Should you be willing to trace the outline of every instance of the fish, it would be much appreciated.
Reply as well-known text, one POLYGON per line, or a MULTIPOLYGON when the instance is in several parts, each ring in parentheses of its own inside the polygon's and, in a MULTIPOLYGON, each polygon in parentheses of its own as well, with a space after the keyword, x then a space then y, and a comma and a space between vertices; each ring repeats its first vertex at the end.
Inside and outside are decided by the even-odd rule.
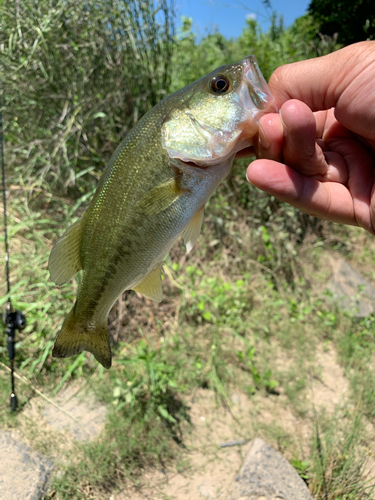
POLYGON ((58 358, 70 357, 86 349, 106 368, 110 368, 112 360, 108 329, 108 314, 118 297, 126 290, 134 290, 152 300, 159 302, 163 299, 161 276, 162 262, 174 243, 182 236, 188 253, 193 249, 201 230, 205 205, 219 184, 229 173, 235 156, 240 151, 251 146, 258 130, 259 117, 267 113, 277 111, 273 97, 254 57, 250 55, 238 63, 222 66, 164 99, 143 116, 116 149, 104 171, 88 209, 57 241, 51 252, 48 265, 51 279, 59 286, 70 280, 81 270, 82 275, 75 303, 65 319, 54 344, 52 356, 58 358))

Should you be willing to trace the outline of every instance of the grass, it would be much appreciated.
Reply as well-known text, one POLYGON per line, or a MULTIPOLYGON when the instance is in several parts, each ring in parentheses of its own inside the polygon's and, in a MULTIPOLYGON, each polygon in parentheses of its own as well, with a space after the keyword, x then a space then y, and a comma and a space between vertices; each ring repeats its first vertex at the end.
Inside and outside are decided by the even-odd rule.
MULTIPOLYGON (((326 223, 318 230, 304 228, 305 235, 294 239, 287 225, 303 226, 296 211, 285 217, 280 206, 258 225, 256 215, 249 216, 251 202, 248 198, 234 210, 230 203, 230 184, 225 184, 211 201, 202 237, 193 253, 186 257, 179 243, 167 259, 163 286, 166 297, 160 306, 140 298, 133 292, 126 292, 110 314, 110 329, 114 344, 114 362, 111 371, 104 371, 87 352, 68 360, 54 360, 50 355, 56 333, 72 303, 77 286, 75 282, 57 288, 48 280, 47 259, 52 244, 67 226, 74 204, 62 199, 51 199, 46 192, 39 191, 36 197, 23 189, 12 193, 10 201, 10 222, 12 302, 27 315, 27 329, 17 335, 17 372, 49 397, 70 381, 87 382, 98 399, 107 405, 107 422, 101 435, 95 441, 82 445, 74 444, 55 459, 57 470, 48 498, 101 498, 125 483, 141 486, 144 470, 186 467, 185 445, 194 431, 188 399, 197 389, 215 393, 217 403, 234 412, 230 394, 236 390, 245 397, 253 408, 271 405, 274 413, 270 424, 263 409, 254 419, 254 435, 261 435, 288 457, 317 499, 370 499, 374 489, 366 481, 365 465, 373 447, 373 436, 364 430, 373 425, 375 394, 373 388, 374 316, 359 321, 339 311, 325 292, 325 284, 330 270, 324 268, 326 254, 335 252, 356 263, 365 262, 364 273, 369 280, 375 279, 372 269, 374 244, 370 237, 354 229, 333 228, 326 223), (336 351, 350 388, 347 398, 340 407, 315 411, 309 398, 311 382, 322 376, 317 363, 317 352, 336 351), (291 414, 308 429, 301 443, 276 415, 291 414)), ((8 373, 0 367, 1 426, 19 427, 23 410, 34 396, 32 386, 16 384, 21 408, 14 416, 8 412, 8 373)), ((37 447, 47 452, 49 444, 25 431, 37 447)), ((5 340, 0 346, 0 362, 7 364, 5 340)))
POLYGON ((326 423, 321 434, 317 431, 314 447, 314 452, 310 471, 311 477, 311 489, 316 499, 338 499, 342 500, 357 499, 371 499, 375 488, 371 483, 366 481, 366 468, 367 458, 363 451, 363 443, 365 436, 363 429, 364 422, 362 413, 357 408, 350 412, 346 412, 343 425, 343 415, 337 415, 330 421, 326 423))

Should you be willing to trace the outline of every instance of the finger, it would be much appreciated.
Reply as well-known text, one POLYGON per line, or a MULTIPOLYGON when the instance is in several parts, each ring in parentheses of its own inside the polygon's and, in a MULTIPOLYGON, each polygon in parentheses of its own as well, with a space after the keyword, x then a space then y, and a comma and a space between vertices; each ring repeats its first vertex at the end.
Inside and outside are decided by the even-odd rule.
POLYGON ((283 156, 285 163, 296 169, 302 174, 310 176, 325 176, 328 166, 321 148, 316 144, 317 127, 314 114, 307 105, 300 101, 296 100, 290 100, 283 104, 280 110, 280 114, 283 125, 284 135, 284 139, 283 156))
POLYGON ((256 155, 259 158, 271 159, 277 161, 281 161, 282 157, 283 140, 284 138, 283 128, 279 114, 274 113, 270 113, 261 117, 259 121, 259 125, 258 140, 254 143, 256 155))
POLYGON ((366 228, 365 225, 369 223, 369 207, 371 204, 372 192, 374 184, 374 171, 375 163, 373 154, 360 142, 353 138, 345 138, 345 140, 335 139, 332 137, 329 142, 332 149, 341 156, 347 166, 347 170, 348 176, 346 184, 352 196, 355 216, 359 225, 366 228))
POLYGON ((339 182, 346 185, 348 178, 348 168, 341 152, 330 151, 330 147, 335 147, 338 137, 346 142, 353 135, 339 124, 334 116, 333 110, 312 113, 310 109, 302 102, 295 100, 290 100, 283 104, 280 112, 283 118, 285 139, 284 144, 284 162, 302 174, 322 181, 339 182), (321 137, 321 140, 314 137, 321 137))
POLYGON ((303 176, 293 169, 285 165, 269 160, 256 160, 250 164, 247 170, 247 178, 249 182, 277 198, 294 206, 311 215, 338 223, 353 225, 360 225, 375 235, 374 230, 369 220, 369 216, 359 220, 355 216, 352 196, 346 186, 335 182, 322 182, 316 179, 303 176))
POLYGON ((236 154, 236 158, 248 158, 255 155, 259 158, 263 158, 272 159, 276 161, 281 161, 282 157, 283 133, 283 128, 281 122, 279 113, 268 113, 260 118, 258 128, 259 130, 257 135, 254 139, 254 145, 240 151, 236 154))
POLYGON ((333 151, 325 151, 324 153, 325 159, 327 163, 327 170, 323 178, 314 177, 321 181, 327 182, 335 182, 347 185, 348 180, 349 176, 348 168, 344 159, 341 154, 333 151))

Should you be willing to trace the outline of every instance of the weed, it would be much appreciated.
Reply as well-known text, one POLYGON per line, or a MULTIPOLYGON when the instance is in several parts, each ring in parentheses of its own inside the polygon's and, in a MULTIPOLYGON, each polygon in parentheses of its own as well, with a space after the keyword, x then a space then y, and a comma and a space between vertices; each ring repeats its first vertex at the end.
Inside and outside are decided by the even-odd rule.
POLYGON ((181 412, 183 406, 176 395, 180 388, 174 378, 177 367, 167 363, 161 349, 157 350, 153 349, 142 339, 138 344, 132 356, 118 360, 119 365, 116 371, 112 372, 113 394, 113 402, 117 412, 128 406, 140 412, 140 418, 147 420, 150 415, 157 415, 164 421, 172 427, 176 425, 180 419, 178 412, 181 412))
POLYGON ((309 475, 310 461, 308 460, 302 461, 304 460, 296 459, 291 459, 291 461, 290 461, 292 465, 296 470, 301 478, 308 484, 310 476, 309 475))
POLYGON ((55 477, 52 488, 61 499, 78 498, 76 499, 92 498, 91 493, 98 499, 127 479, 135 482, 146 468, 159 465, 166 467, 178 453, 178 445, 174 444, 168 427, 158 413, 150 412, 145 420, 139 413, 139 408, 128 405, 119 411, 113 411, 108 415, 106 427, 103 436, 95 442, 77 445, 74 450, 69 452, 69 456, 76 456, 73 463, 70 459, 62 469, 61 477, 55 477))
POLYGON ((371 499, 375 490, 374 481, 366 482, 365 478, 366 456, 363 452, 363 417, 357 408, 352 415, 350 423, 337 415, 325 428, 316 431, 313 456, 310 467, 310 488, 317 499, 339 500, 362 499, 371 499))
POLYGON ((247 386, 247 392, 250 394, 254 394, 256 390, 264 388, 268 392, 271 394, 278 394, 277 388, 279 384, 278 380, 273 379, 271 370, 267 369, 262 373, 256 368, 255 363, 255 347, 250 347, 245 353, 242 351, 238 351, 237 353, 239 365, 242 369, 247 370, 251 374, 253 381, 253 385, 247 386))
POLYGON ((374 334, 375 322, 375 317, 373 315, 359 320, 354 319, 348 324, 344 334, 336 339, 336 343, 341 361, 349 378, 353 390, 353 394, 356 399, 360 393, 363 411, 368 418, 374 421, 375 417, 374 401, 375 395, 375 377, 373 369, 374 363, 375 338, 374 334))

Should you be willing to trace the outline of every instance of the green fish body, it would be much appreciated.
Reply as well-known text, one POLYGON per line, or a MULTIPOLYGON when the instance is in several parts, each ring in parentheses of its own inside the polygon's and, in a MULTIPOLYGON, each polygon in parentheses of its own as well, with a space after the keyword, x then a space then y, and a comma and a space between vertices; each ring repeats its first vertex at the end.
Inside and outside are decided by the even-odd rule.
POLYGON ((133 289, 156 301, 162 301, 161 263, 175 241, 183 235, 187 251, 191 250, 199 235, 203 218, 204 206, 218 185, 229 173, 236 152, 251 145, 260 115, 276 110, 272 96, 253 56, 249 56, 239 63, 222 67, 163 100, 145 115, 117 148, 105 170, 89 208, 64 234, 57 242, 50 255, 49 268, 52 280, 59 285, 71 279, 78 271, 83 270, 78 296, 57 337, 52 354, 56 357, 68 357, 85 350, 92 352, 97 360, 106 368, 111 367, 111 354, 107 324, 109 311, 119 296, 126 290, 133 289))

